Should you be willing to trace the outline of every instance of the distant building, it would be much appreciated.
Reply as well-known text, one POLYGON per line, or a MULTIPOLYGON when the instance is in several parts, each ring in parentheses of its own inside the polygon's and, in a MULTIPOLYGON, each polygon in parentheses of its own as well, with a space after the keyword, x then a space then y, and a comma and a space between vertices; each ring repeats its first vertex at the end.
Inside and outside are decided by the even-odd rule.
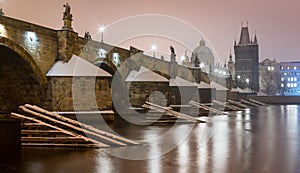
POLYGON ((283 95, 300 95, 300 62, 281 62, 280 65, 280 71, 279 69, 280 75, 280 82, 281 80, 280 87, 280 94, 283 95))
POLYGON ((248 31, 248 26, 243 26, 242 24, 240 39, 238 43, 235 42, 234 46, 235 62, 235 75, 237 86, 241 88, 251 88, 253 91, 258 92, 259 88, 259 52, 258 43, 256 35, 255 35, 253 39, 250 39, 249 30, 248 31))
POLYGON ((279 94, 280 90, 280 75, 279 71, 280 67, 280 63, 277 62, 276 59, 270 60, 269 58, 265 58, 264 60, 259 63, 259 80, 260 92, 265 94, 268 95, 275 95, 279 94))

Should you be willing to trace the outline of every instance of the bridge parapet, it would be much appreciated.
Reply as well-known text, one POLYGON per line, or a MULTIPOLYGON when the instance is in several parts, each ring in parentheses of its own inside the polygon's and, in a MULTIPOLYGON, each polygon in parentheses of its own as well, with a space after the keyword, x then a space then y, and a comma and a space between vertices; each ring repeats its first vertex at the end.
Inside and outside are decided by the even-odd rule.
POLYGON ((4 16, 0 16, 0 36, 11 40, 17 44, 22 47, 28 52, 39 67, 42 73, 45 75, 54 63, 56 59, 57 55, 57 34, 55 30, 44 27, 27 22, 19 20, 4 16))

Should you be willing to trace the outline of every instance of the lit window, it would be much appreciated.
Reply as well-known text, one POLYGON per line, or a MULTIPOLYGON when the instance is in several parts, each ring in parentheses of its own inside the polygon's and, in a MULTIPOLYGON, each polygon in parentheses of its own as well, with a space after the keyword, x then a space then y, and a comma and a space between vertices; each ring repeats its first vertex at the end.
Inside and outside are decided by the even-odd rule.
POLYGON ((284 68, 282 65, 281 67, 282 71, 284 68))
POLYGON ((119 54, 117 53, 113 53, 113 63, 117 66, 119 66, 120 61, 119 56, 119 54))
POLYGON ((107 51, 101 48, 101 49, 98 50, 98 57, 101 58, 106 58, 106 55, 107 51))
POLYGON ((281 83, 281 87, 284 87, 284 85, 285 84, 281 83))
POLYGON ((274 70, 274 67, 271 67, 271 70, 274 70))
POLYGON ((287 73, 284 73, 284 75, 287 75, 287 73))
POLYGON ((267 68, 270 72, 271 68, 269 65, 267 68))
POLYGON ((288 70, 291 68, 287 67, 288 70))
POLYGON ((294 68, 295 71, 297 69, 295 65, 294 68))
POLYGON ((298 78, 294 77, 294 81, 297 81, 297 79, 298 78))
POLYGON ((290 81, 290 78, 288 78, 288 81, 290 81))
POLYGON ((287 87, 290 87, 292 85, 289 83, 288 82, 287 87))
POLYGON ((294 81, 294 78, 292 76, 290 80, 293 81, 294 81))
POLYGON ((28 41, 33 42, 37 41, 37 39, 38 41, 37 36, 35 32, 28 31, 26 34, 28 41))
POLYGON ((7 35, 6 30, 4 25, 0 24, 0 37, 7 37, 7 35))
POLYGON ((281 81, 284 81, 284 78, 281 78, 281 81))

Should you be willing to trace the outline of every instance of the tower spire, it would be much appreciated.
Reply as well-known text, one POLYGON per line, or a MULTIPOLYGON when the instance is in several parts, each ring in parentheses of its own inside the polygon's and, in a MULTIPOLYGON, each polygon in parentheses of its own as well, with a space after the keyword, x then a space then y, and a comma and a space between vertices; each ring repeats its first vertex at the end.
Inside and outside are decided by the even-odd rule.
POLYGON ((259 43, 257 41, 256 31, 255 34, 253 43, 255 44, 259 43))
POLYGON ((242 26, 241 31, 240 39, 239 44, 244 45, 249 44, 251 43, 250 38, 248 27, 248 22, 246 27, 242 26))
POLYGON ((233 62, 232 59, 232 53, 230 48, 229 62, 233 62))

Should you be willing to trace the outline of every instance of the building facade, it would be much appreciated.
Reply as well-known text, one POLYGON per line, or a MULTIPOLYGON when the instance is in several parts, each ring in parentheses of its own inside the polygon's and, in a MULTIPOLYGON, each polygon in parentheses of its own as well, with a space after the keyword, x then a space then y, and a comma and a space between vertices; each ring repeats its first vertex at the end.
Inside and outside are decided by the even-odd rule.
POLYGON ((241 88, 251 88, 253 92, 258 92, 259 88, 259 50, 258 43, 256 35, 255 35, 253 39, 250 38, 249 29, 248 31, 248 26, 243 26, 242 24, 240 39, 238 43, 235 41, 234 45, 235 63, 235 76, 237 81, 237 86, 241 88))
POLYGON ((259 63, 259 80, 260 92, 265 94, 268 95, 278 95, 280 91, 280 72, 279 74, 280 67, 280 63, 277 62, 276 59, 270 60, 269 58, 265 58, 264 60, 259 63))
POLYGON ((280 64, 280 68, 279 72, 280 76, 280 94, 283 95, 289 96, 294 95, 300 95, 300 62, 281 62, 280 64))

